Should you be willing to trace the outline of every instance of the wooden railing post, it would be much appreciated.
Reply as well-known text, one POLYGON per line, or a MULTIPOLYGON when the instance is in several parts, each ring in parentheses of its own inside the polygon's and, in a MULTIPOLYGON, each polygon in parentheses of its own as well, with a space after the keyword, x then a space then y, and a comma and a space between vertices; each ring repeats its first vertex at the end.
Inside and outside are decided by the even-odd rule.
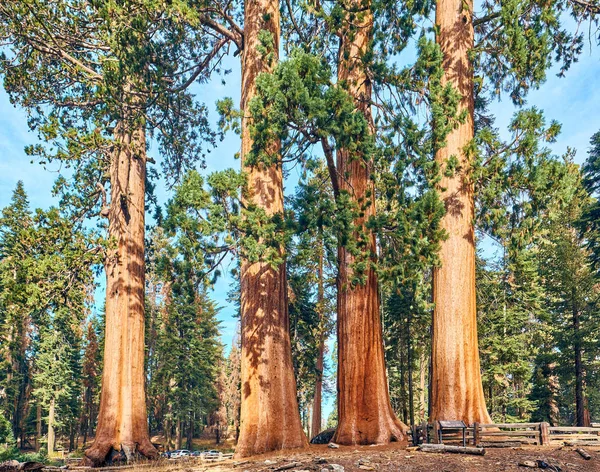
POLYGON ((439 425, 438 421, 434 421, 433 424, 433 437, 434 441, 432 441, 436 444, 440 444, 440 438, 439 425))
POLYGON ((549 431, 549 423, 545 422, 541 422, 543 423, 540 423, 540 445, 548 445, 550 444, 549 431))
POLYGON ((479 422, 475 422, 473 425, 473 445, 476 446, 480 443, 480 430, 479 432, 480 425, 479 427, 480 423, 479 422))

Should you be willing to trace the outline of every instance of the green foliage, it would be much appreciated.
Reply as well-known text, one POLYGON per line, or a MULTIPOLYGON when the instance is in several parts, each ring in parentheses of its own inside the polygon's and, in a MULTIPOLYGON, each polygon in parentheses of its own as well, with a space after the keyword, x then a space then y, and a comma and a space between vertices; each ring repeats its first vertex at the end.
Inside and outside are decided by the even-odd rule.
MULTIPOLYGON (((228 228, 227 209, 213 202, 210 195, 203 187, 203 179, 195 172, 190 172, 176 189, 176 195, 169 203, 164 226, 155 228, 151 240, 150 279, 154 288, 147 300, 148 323, 147 328, 150 349, 148 362, 151 420, 159 427, 181 422, 194 429, 200 421, 218 409, 219 393, 216 388, 223 347, 218 341, 219 323, 216 318, 219 310, 207 295, 211 271, 214 280, 218 275, 218 265, 232 247, 232 240, 222 241, 217 237, 228 228), (203 217, 206 210, 211 217, 203 217)), ((217 199, 227 194, 229 181, 220 174, 211 178, 217 199)))
POLYGON ((507 92, 515 104, 522 105, 525 101, 525 96, 529 89, 539 87, 545 80, 547 71, 554 61, 560 64, 563 75, 581 52, 583 47, 583 34, 578 32, 574 34, 564 25, 561 17, 563 10, 573 8, 574 16, 584 19, 575 3, 558 1, 542 2, 535 0, 515 0, 501 1, 490 0, 483 2, 480 20, 475 20, 476 40, 475 48, 471 52, 475 65, 476 73, 482 76, 482 85, 478 92, 500 98, 501 92, 507 92))
POLYGON ((583 184, 589 194, 593 198, 583 209, 579 224, 580 231, 585 238, 587 247, 590 251, 590 256, 593 266, 600 276, 600 133, 595 133, 590 140, 591 149, 589 151, 588 158, 584 164, 582 169, 583 173, 583 184))
POLYGON ((335 274, 336 262, 336 241, 332 231, 335 203, 327 170, 322 163, 315 163, 314 168, 303 176, 296 193, 290 200, 288 216, 292 219, 296 231, 287 248, 288 257, 287 272, 288 278, 290 330, 294 367, 296 375, 299 404, 304 417, 312 404, 317 378, 323 380, 323 391, 328 394, 331 390, 326 373, 328 369, 326 341, 333 332, 334 325, 336 290, 335 274), (317 360, 321 347, 323 351, 323 369, 318 369, 317 360))
POLYGON ((0 461, 5 461, 12 458, 16 451, 16 441, 14 437, 11 424, 0 411, 0 461))
POLYGON ((164 177, 171 182, 176 181, 204 155, 203 143, 215 140, 208 125, 206 108, 195 101, 187 89, 190 84, 207 77, 214 48, 219 51, 216 43, 196 28, 198 16, 186 1, 158 2, 151 0, 134 0, 123 2, 49 1, 38 4, 30 0, 22 0, 0 9, 0 35, 5 45, 0 61, 0 71, 4 79, 4 86, 14 104, 27 109, 29 127, 38 133, 41 143, 27 147, 26 152, 43 164, 58 161, 73 169, 73 180, 59 178, 56 189, 76 214, 97 215, 105 204, 110 157, 115 145, 116 126, 129 131, 141 128, 158 141, 164 177))
POLYGON ((15 191, 11 205, 3 210, 0 220, 0 250, 2 254, 0 261, 0 310, 2 322, 0 329, 0 347, 4 353, 5 375, 0 380, 7 393, 2 411, 12 423, 14 435, 18 436, 26 427, 24 413, 28 404, 29 389, 32 389, 39 401, 46 406, 51 398, 58 400, 57 411, 66 422, 78 420, 81 337, 81 324, 88 312, 88 292, 94 286, 92 267, 101 262, 102 242, 97 235, 82 228, 80 223, 67 218, 54 208, 44 211, 38 210, 33 215, 28 209, 27 198, 21 183, 15 191), (50 368, 55 364, 60 367, 60 373, 50 368))

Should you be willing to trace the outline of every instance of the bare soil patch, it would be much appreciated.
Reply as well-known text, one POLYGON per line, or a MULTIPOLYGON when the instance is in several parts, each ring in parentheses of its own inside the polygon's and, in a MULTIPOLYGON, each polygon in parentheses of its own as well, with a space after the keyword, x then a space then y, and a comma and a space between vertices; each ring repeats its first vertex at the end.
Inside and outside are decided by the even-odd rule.
POLYGON ((164 465, 169 470, 181 469, 185 472, 216 472, 227 471, 254 472, 309 471, 314 472, 343 471, 361 471, 454 472, 517 471, 524 472, 542 470, 523 467, 518 463, 542 460, 551 466, 558 467, 564 472, 575 472, 600 471, 600 448, 584 448, 592 456, 591 460, 585 460, 575 451, 576 447, 550 447, 526 446, 519 448, 494 449, 488 448, 484 456, 453 454, 426 453, 393 445, 385 446, 341 446, 337 449, 331 449, 324 445, 311 445, 308 449, 273 453, 236 460, 231 460, 215 463, 190 462, 164 465))

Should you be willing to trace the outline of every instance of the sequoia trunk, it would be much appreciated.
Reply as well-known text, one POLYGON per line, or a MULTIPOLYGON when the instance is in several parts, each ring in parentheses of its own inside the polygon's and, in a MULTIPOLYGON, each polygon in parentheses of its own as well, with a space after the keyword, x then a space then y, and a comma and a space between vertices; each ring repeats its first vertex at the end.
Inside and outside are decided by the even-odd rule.
POLYGON ((95 440, 91 448, 86 453, 86 458, 97 467, 105 462, 112 449, 120 450, 122 445, 149 458, 157 458, 157 452, 149 440, 145 394, 144 349, 144 305, 145 283, 144 246, 146 146, 143 128, 130 131, 119 125, 116 130, 116 140, 110 168, 111 196, 109 215, 109 234, 115 245, 108 253, 105 263, 106 278, 105 335, 104 362, 100 408, 95 440))
POLYGON ((466 120, 450 132, 446 139, 446 146, 436 152, 435 159, 440 164, 442 177, 439 187, 446 211, 441 224, 448 234, 448 239, 442 242, 439 255, 441 266, 433 270, 433 298, 435 305, 433 320, 432 365, 431 420, 462 420, 468 424, 475 422, 490 423, 491 419, 487 412, 481 379, 477 332, 475 278, 474 205, 473 186, 470 179, 471 158, 465 149, 474 137, 474 95, 473 69, 468 57, 469 50, 474 46, 474 33, 472 20, 473 0, 441 0, 437 3, 436 12, 437 40, 443 53, 444 83, 451 83, 461 96, 459 112, 467 110, 466 120), (455 172, 450 176, 445 175, 446 161, 454 155, 459 163, 455 172))
MULTIPOLYGON (((296 384, 292 365, 285 264, 275 267, 265 262, 250 262, 243 259, 241 266, 241 422, 236 455, 240 457, 281 449, 305 447, 307 443, 301 424, 296 394, 296 384)), ((271 71, 277 62, 280 36, 279 4, 277 0, 254 0, 245 3, 244 46, 242 61, 242 77, 241 108, 244 112, 242 123, 242 165, 247 177, 247 185, 243 197, 245 205, 255 205, 264 210, 267 215, 283 214, 283 179, 281 161, 269 167, 259 163, 250 167, 245 160, 252 147, 250 131, 251 122, 248 105, 256 93, 256 79, 259 73, 271 71), (265 56, 259 36, 262 30, 271 33, 274 48, 265 56)), ((273 143, 271 152, 279 153, 279 143, 273 143)))
MULTIPOLYGON (((365 284, 352 284, 355 257, 344 246, 338 246, 338 288, 337 311, 338 348, 338 426, 333 441, 340 444, 380 444, 396 441, 406 442, 405 427, 395 416, 390 403, 384 356, 377 275, 370 263, 366 268, 364 275, 365 284)), ((373 129, 373 121, 370 107, 371 93, 371 83, 362 58, 368 51, 373 31, 373 18, 370 1, 352 0, 347 9, 356 12, 353 18, 346 18, 345 29, 342 33, 338 62, 338 80, 354 98, 357 107, 365 116, 373 129)), ((347 193, 359 212, 354 221, 356 238, 363 234, 364 249, 373 263, 376 258, 376 242, 374 233, 364 225, 375 212, 374 184, 371 178, 372 156, 352 155, 346 148, 337 151, 337 172, 340 191, 347 193)))

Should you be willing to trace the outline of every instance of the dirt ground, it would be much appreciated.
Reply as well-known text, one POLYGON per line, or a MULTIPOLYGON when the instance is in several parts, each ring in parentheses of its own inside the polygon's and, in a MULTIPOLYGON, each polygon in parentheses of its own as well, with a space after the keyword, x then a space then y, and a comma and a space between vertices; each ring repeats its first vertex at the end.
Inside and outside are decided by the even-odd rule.
POLYGON ((545 470, 559 470, 566 472, 600 471, 600 448, 584 448, 593 458, 586 461, 571 447, 547 447, 525 446, 521 448, 487 449, 484 456, 453 454, 428 453, 404 449, 393 445, 387 446, 340 447, 332 450, 325 445, 311 445, 308 449, 295 452, 281 452, 252 457, 241 460, 231 460, 218 463, 200 463, 174 464, 169 469, 177 469, 182 468, 184 472, 216 472, 227 471, 250 472, 278 472, 282 471, 297 472, 326 472, 330 470, 336 472, 349 471, 375 471, 440 472, 513 471, 528 472, 542 469, 519 466, 519 462, 543 460, 547 464, 559 468, 549 468, 545 470))

